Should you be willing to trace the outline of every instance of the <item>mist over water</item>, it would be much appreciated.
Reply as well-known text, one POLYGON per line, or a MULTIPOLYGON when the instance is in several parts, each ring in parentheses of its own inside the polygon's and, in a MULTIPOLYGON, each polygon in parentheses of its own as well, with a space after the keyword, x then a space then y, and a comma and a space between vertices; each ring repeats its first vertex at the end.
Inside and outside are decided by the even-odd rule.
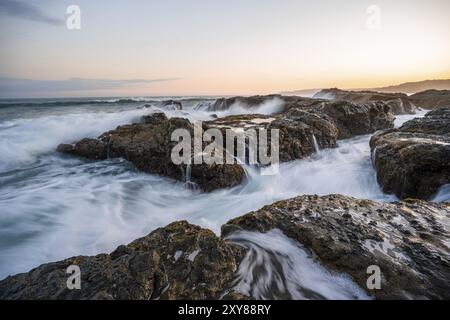
POLYGON ((243 247, 247 249, 247 253, 239 267, 233 289, 248 296, 258 299, 285 299, 303 300, 308 299, 321 300, 328 299, 339 300, 362 299, 366 300, 371 298, 357 285, 353 282, 349 276, 330 272, 314 260, 309 252, 295 241, 284 235, 280 230, 275 229, 265 233, 239 231, 227 237, 228 241, 243 247))
MULTIPOLYGON (((120 105, 96 104, 52 107, 36 111, 34 106, 18 108, 15 114, 13 107, 0 107, 0 280, 8 275, 27 271, 43 263, 54 261, 77 255, 91 255, 114 250, 118 245, 127 243, 173 221, 184 220, 220 232, 220 226, 232 218, 260 208, 275 201, 305 194, 316 194, 323 195, 335 193, 382 201, 397 200, 394 196, 385 194, 380 190, 371 163, 369 145, 369 135, 341 141, 338 148, 322 150, 308 158, 280 165, 279 175, 267 176, 259 174, 258 168, 246 167, 247 181, 241 185, 228 190, 219 190, 208 194, 186 189, 183 183, 157 176, 139 172, 129 163, 120 159, 101 161, 88 161, 58 154, 54 150, 59 143, 72 142, 85 137, 94 137, 119 125, 138 120, 141 115, 164 110, 157 106, 142 108, 142 101, 120 105)), ((186 117, 193 121, 212 119, 213 113, 195 107, 202 101, 198 99, 193 101, 186 110, 164 111, 169 116, 186 117)), ((274 100, 251 111, 241 106, 234 106, 229 113, 271 113, 279 108, 279 101, 274 100)), ((442 201, 449 193, 448 188, 440 193, 436 200, 442 201)), ((398 125, 412 116, 402 116, 397 119, 398 125)))

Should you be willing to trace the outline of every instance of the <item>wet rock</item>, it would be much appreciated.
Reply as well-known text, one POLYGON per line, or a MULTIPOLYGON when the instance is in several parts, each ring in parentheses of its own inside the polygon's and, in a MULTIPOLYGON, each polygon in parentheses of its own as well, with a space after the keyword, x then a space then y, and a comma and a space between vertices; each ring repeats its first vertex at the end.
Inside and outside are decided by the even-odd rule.
MULTIPOLYGON (((439 204, 416 200, 392 203, 381 203, 338 195, 324 196, 303 196, 278 202, 230 221, 222 227, 222 238, 218 237, 211 231, 190 224, 185 221, 175 222, 129 244, 120 246, 110 254, 101 254, 91 257, 81 256, 42 265, 28 272, 9 277, 0 282, 0 299, 233 299, 249 299, 236 285, 237 275, 248 252, 242 247, 224 239, 243 230, 265 233, 277 229, 303 246, 312 258, 332 273, 349 275, 358 286, 377 299, 450 299, 450 255, 448 222, 450 218, 450 203, 439 204), (81 273, 81 290, 68 290, 66 285, 69 275, 65 272, 70 265, 79 265, 81 273), (379 266, 381 273, 381 289, 367 289, 368 266, 379 266)), ((272 290, 279 296, 284 294, 275 286, 267 286, 266 290, 272 290)), ((313 292, 308 292, 311 298, 317 297, 313 292)))
POLYGON ((349 274, 355 282, 369 294, 378 299, 450 299, 450 257, 448 224, 450 217, 450 203, 438 204, 415 200, 385 204, 367 200, 360 200, 340 195, 322 196, 303 196, 266 206, 261 209, 230 221, 222 227, 222 236, 226 237, 235 232, 243 230, 265 232, 278 228, 287 236, 297 241, 312 253, 321 264, 331 271, 349 274), (367 288, 368 266, 379 266, 381 273, 381 290, 371 290, 367 288))
POLYGON ((120 246, 110 254, 101 254, 89 257, 85 256, 74 257, 61 261, 42 265, 27 273, 11 276, 0 282, 0 299, 111 299, 115 300, 130 299, 134 300, 163 299, 218 299, 226 293, 235 298, 240 296, 227 290, 242 255, 242 249, 228 244, 218 237, 211 231, 180 221, 156 230, 144 237, 134 241, 126 246, 120 246), (81 272, 81 290, 68 290, 66 283, 69 276, 65 270, 72 265, 78 265, 81 272))
POLYGON ((217 100, 207 108, 207 111, 222 111, 229 110, 232 105, 238 104, 242 107, 250 109, 258 106, 265 102, 276 98, 280 99, 282 97, 279 95, 267 95, 261 96, 257 95, 259 96, 241 97, 221 98, 217 100))
POLYGON ((322 149, 336 147, 338 139, 350 138, 357 135, 372 133, 380 129, 393 128, 394 119, 389 106, 381 102, 376 102, 359 105, 349 102, 312 101, 298 100, 284 112, 270 116, 253 114, 249 115, 234 115, 206 122, 206 128, 230 129, 239 132, 252 129, 259 130, 266 130, 279 129, 279 160, 283 162, 304 158, 322 149))
POLYGON ((342 90, 335 88, 330 89, 325 89, 321 91, 314 95, 314 98, 323 99, 348 101, 356 103, 379 102, 384 102, 391 107, 394 114, 414 114, 416 110, 416 106, 410 100, 406 94, 398 93, 384 93, 372 91, 348 91, 342 90))
POLYGON ((427 90, 411 95, 409 98, 417 107, 431 110, 440 108, 441 107, 450 107, 450 90, 427 90))
POLYGON ((189 168, 186 164, 175 165, 171 158, 172 149, 178 142, 171 141, 171 135, 175 129, 185 129, 189 131, 193 140, 193 126, 187 119, 177 118, 168 119, 163 113, 157 113, 152 115, 143 117, 142 122, 120 126, 114 130, 102 134, 98 139, 84 139, 72 145, 60 145, 57 150, 61 152, 96 160, 121 157, 131 162, 140 170, 148 173, 161 175, 194 185, 207 192, 222 188, 229 188, 239 184, 245 179, 245 171, 239 164, 192 164, 189 168))
POLYGON ((170 110, 182 110, 182 104, 180 101, 170 100, 165 100, 160 103, 160 106, 170 110))
POLYGON ((344 101, 338 101, 334 102, 322 102, 319 104, 308 108, 327 115, 335 121, 339 131, 338 139, 343 139, 350 138, 354 136, 372 133, 378 130, 385 129, 393 127, 395 118, 391 111, 391 107, 385 103, 381 102, 371 102, 362 104, 358 104, 344 101))
POLYGON ((412 198, 427 199, 433 196, 441 186, 450 183, 450 107, 448 108, 441 108, 428 113, 425 117, 411 120, 402 125, 399 129, 389 130, 375 134, 370 142, 374 167, 377 171, 378 181, 385 192, 393 193, 400 198, 412 198))

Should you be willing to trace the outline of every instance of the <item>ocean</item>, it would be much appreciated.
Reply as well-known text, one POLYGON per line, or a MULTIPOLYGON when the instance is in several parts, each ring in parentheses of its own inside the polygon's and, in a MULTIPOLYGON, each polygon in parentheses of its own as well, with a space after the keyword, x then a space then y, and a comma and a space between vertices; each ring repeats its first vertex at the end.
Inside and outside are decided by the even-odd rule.
MULTIPOLYGON (((219 234, 221 225, 231 219, 279 200, 306 194, 323 195, 337 193, 360 198, 382 201, 396 201, 396 197, 382 192, 376 180, 376 173, 372 167, 369 146, 370 134, 340 141, 338 148, 321 150, 309 158, 282 164, 278 175, 262 176, 251 167, 246 167, 248 178, 244 184, 231 189, 205 193, 188 189, 181 183, 159 176, 139 172, 127 161, 120 159, 90 161, 59 154, 55 150, 59 143, 70 143, 85 137, 95 137, 120 125, 132 122, 149 113, 164 111, 170 117, 185 117, 193 121, 213 119, 213 113, 219 116, 249 112, 238 106, 222 112, 208 112, 205 107, 214 101, 214 97, 160 97, 156 98, 115 98, 0 100, 0 278, 26 271, 41 264, 79 255, 93 255, 111 251, 121 244, 125 244, 173 221, 184 220, 210 229, 219 234), (165 110, 160 105, 162 100, 182 100, 183 110, 165 110)), ((444 185, 434 201, 450 200, 450 187, 444 185)), ((270 114, 280 106, 265 103, 256 112, 270 114)), ((425 113, 421 111, 416 115, 397 116, 396 125, 425 113)), ((277 235, 279 241, 286 241, 281 236, 277 235)))

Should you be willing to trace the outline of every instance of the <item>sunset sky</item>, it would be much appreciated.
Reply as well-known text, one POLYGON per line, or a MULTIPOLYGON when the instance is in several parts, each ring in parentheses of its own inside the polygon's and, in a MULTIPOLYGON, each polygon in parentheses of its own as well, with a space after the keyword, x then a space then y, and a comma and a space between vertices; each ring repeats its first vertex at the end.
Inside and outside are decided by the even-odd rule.
POLYGON ((355 88, 376 87, 410 81, 450 78, 450 0, 342 0, 303 1, 299 0, 130 0, 126 1, 116 0, 42 0, 38 1, 0 0, 0 97, 118 96, 262 94, 289 90, 328 87, 355 88), (77 4, 81 10, 81 30, 68 30, 66 26, 66 7, 77 4), (369 28, 367 8, 375 4, 380 10, 380 28, 369 28))

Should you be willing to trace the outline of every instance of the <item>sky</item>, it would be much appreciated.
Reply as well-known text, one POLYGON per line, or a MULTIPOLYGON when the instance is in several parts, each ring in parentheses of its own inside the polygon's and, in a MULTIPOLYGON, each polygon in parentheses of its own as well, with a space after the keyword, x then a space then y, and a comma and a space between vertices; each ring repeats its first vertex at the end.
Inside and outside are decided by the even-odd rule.
POLYGON ((317 0, 313 1, 291 0, 98 0, 0 0, 0 97, 155 96, 232 95, 264 94, 290 90, 329 87, 352 88, 377 87, 411 81, 450 78, 450 0, 317 0), (81 9, 80 29, 69 29, 66 22, 70 15, 66 11, 69 5, 76 5, 81 9))

